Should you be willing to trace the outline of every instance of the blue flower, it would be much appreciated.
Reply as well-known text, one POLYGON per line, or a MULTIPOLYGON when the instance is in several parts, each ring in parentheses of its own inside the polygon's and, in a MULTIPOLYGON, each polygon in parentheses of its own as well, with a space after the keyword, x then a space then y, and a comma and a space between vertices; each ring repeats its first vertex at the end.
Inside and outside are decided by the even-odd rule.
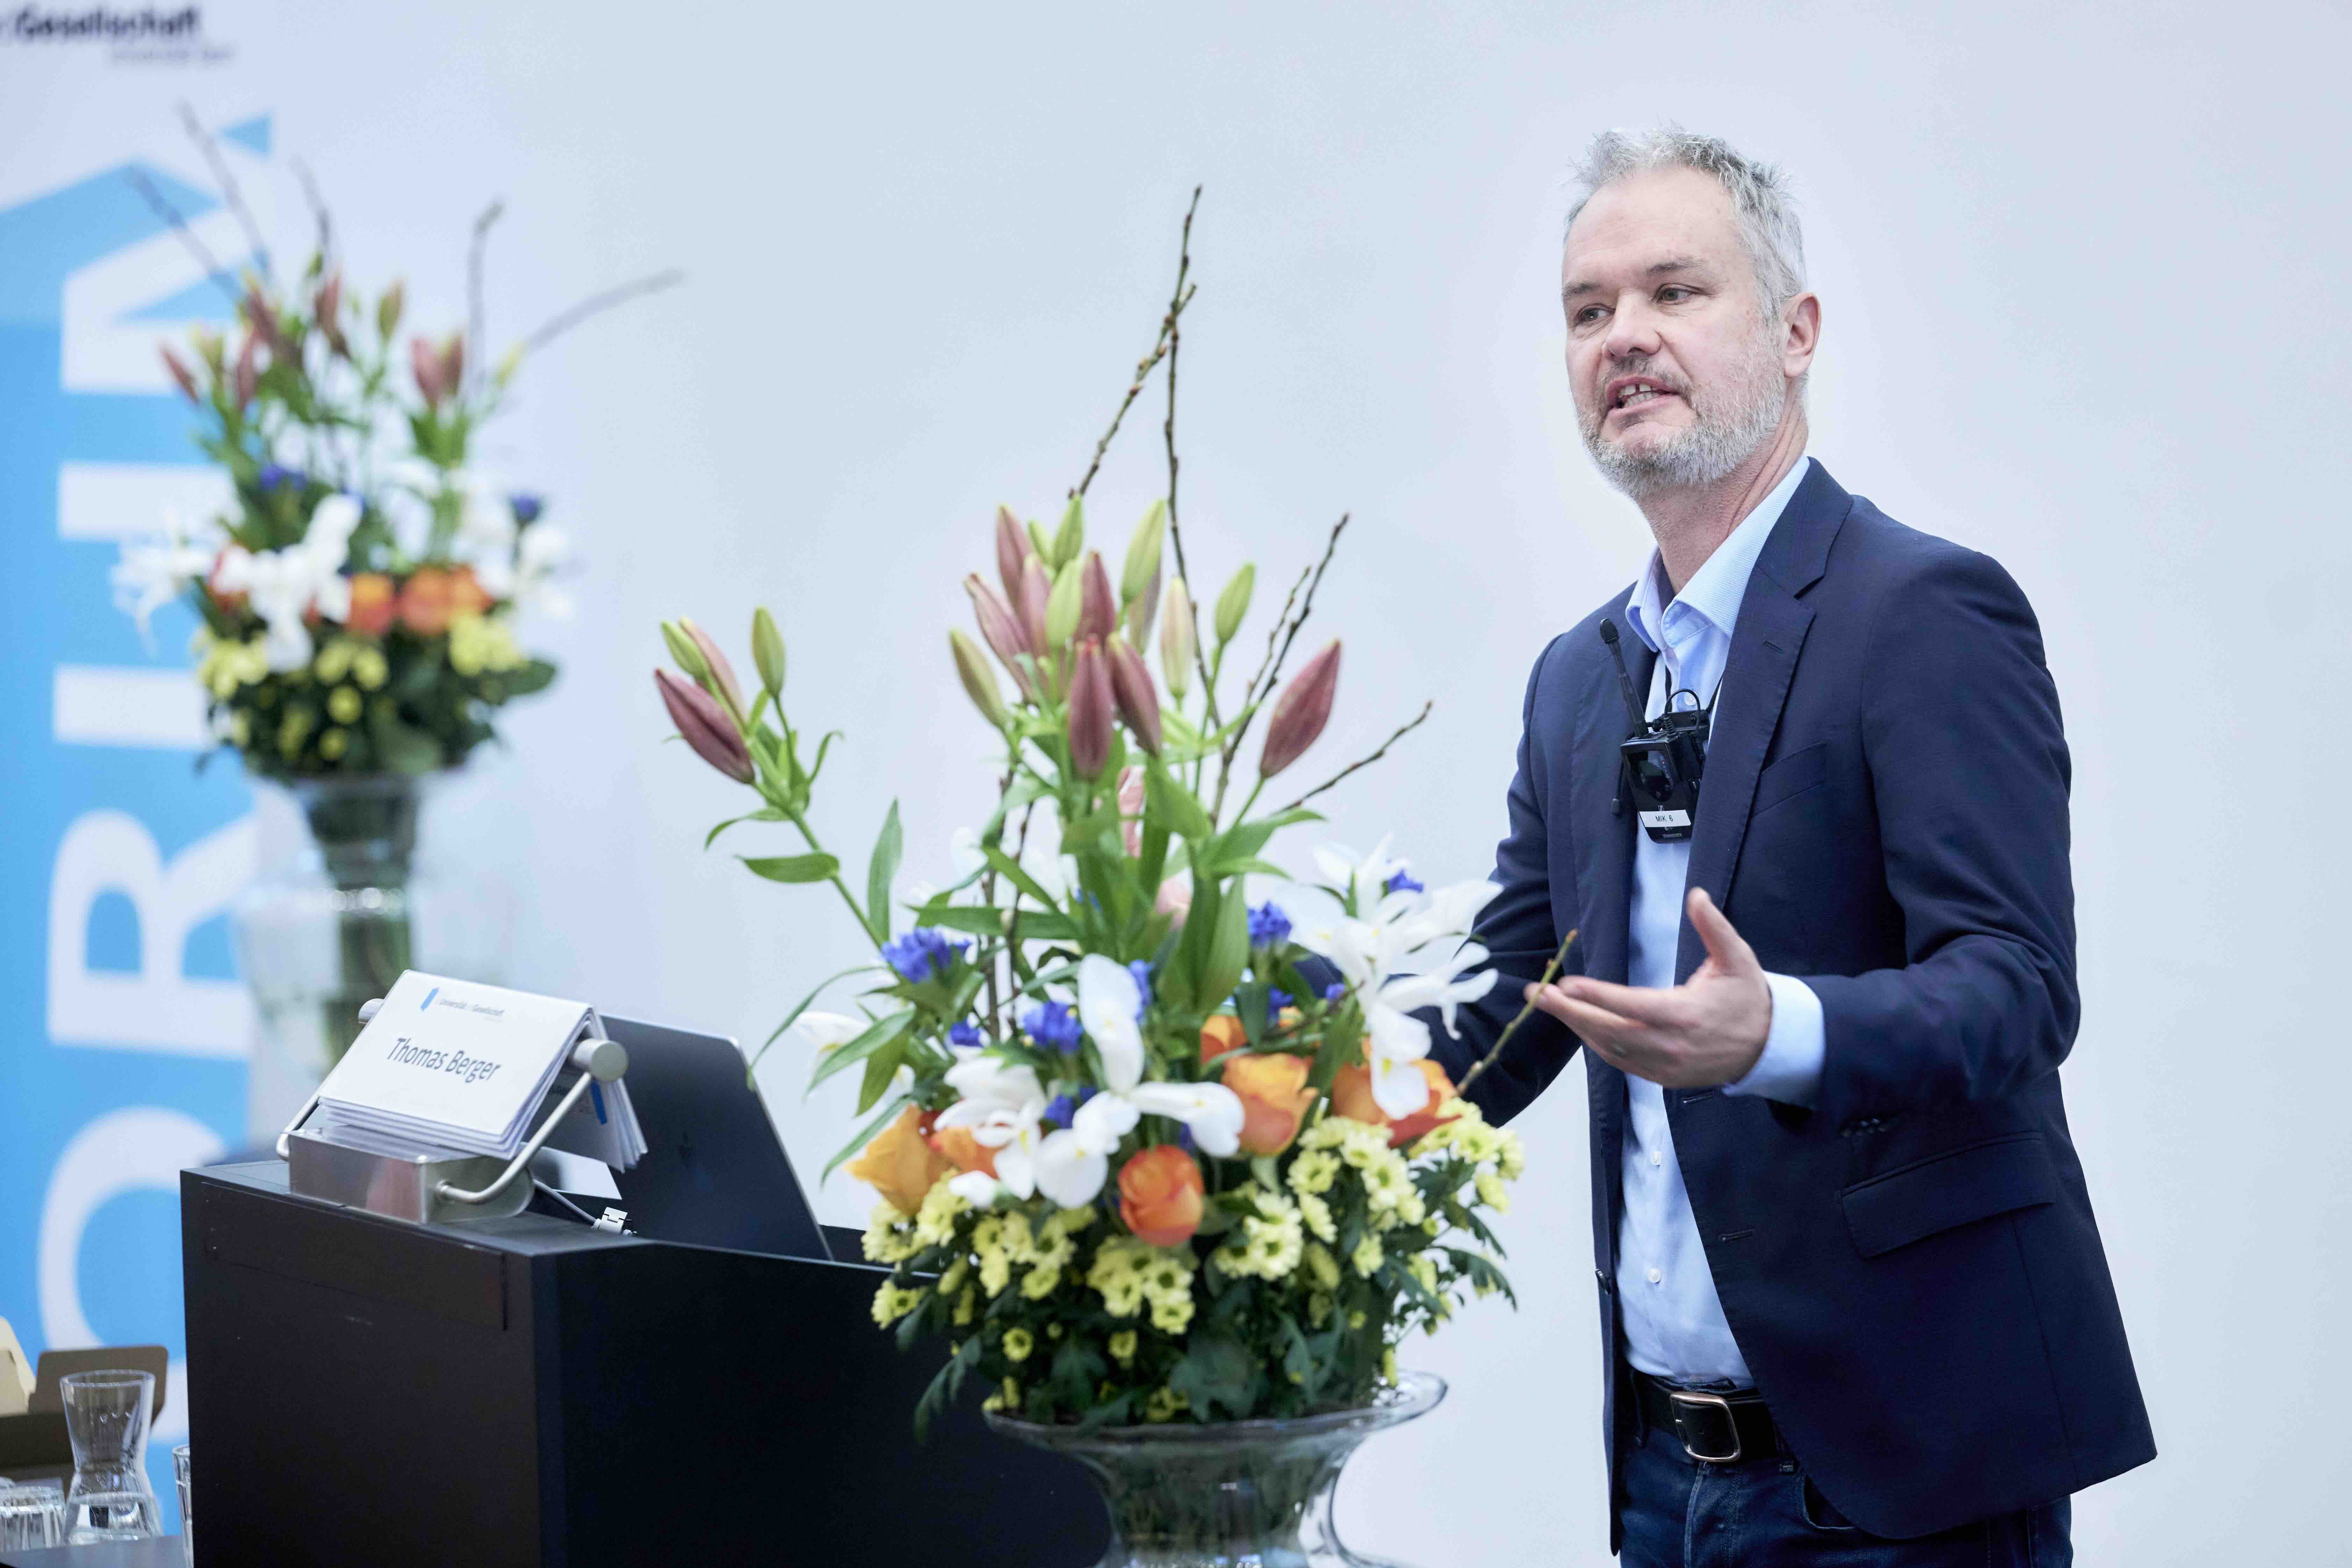
POLYGON ((1069 1094, 1055 1096, 1046 1105, 1042 1112, 1044 1121, 1064 1127, 1069 1126, 1075 1114, 1076 1103, 1069 1094))
POLYGON ((902 978, 913 984, 944 976, 954 963, 971 944, 968 942, 951 941, 945 931, 939 928, 917 928, 884 945, 881 955, 902 978))
POLYGON ((950 1045, 961 1047, 979 1047, 983 1042, 983 1037, 976 1025, 968 1020, 961 1020, 950 1026, 948 1037, 950 1045))
POLYGON ((1348 988, 1344 982, 1333 982, 1324 988, 1322 994, 1323 1000, 1328 1004, 1336 1005, 1344 999, 1348 994, 1348 988))
POLYGON ((1295 999, 1290 994, 1277 987, 1269 987, 1267 997, 1267 1018, 1270 1025, 1276 1020, 1282 1008, 1292 1005, 1295 999))
POLYGON ((1030 1010, 1021 1020, 1024 1031, 1039 1046, 1067 1054, 1076 1054, 1083 1030, 1073 1010, 1064 1004, 1048 1001, 1030 1010))
POLYGON ((1136 1017, 1139 1023, 1144 1013, 1153 1003, 1155 994, 1152 982, 1153 965, 1149 960, 1137 960, 1129 963, 1126 967, 1135 981, 1140 996, 1136 1017))
POLYGON ((1424 884, 1412 877, 1409 870, 1400 869, 1388 879, 1384 887, 1384 892, 1390 894, 1401 892, 1419 892, 1424 890, 1424 884))
POLYGON ((533 522, 542 514, 543 503, 539 496, 528 493, 517 493, 509 498, 510 509, 518 524, 527 526, 533 522))
POLYGON ((298 470, 271 462, 264 465, 259 471, 257 478, 258 488, 265 493, 273 493, 282 486, 290 484, 299 489, 303 482, 303 475, 298 470))
POLYGON ((1292 930, 1291 921, 1276 903, 1270 901, 1248 910, 1249 942, 1254 949, 1270 947, 1287 939, 1292 930))
POLYGON ((1177 1133, 1177 1144, 1188 1152, 1197 1152, 1197 1144, 1190 1125, 1180 1125, 1177 1133))

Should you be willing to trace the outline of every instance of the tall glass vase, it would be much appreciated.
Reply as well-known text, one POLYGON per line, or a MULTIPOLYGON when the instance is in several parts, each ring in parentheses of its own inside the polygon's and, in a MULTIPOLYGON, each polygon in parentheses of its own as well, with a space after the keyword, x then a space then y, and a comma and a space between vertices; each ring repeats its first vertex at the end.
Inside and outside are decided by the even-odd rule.
POLYGON ((1178 1424, 1083 1429, 1030 1423, 991 1414, 985 1419, 999 1433, 1076 1459, 1093 1474, 1109 1511, 1113 1539, 1097 1568, 1402 1568, 1390 1560, 1357 1553, 1341 1543, 1332 1517, 1333 1499, 1345 1461, 1368 1436, 1433 1410, 1445 1394, 1444 1382, 1431 1373, 1407 1372, 1365 1407, 1310 1416, 1201 1425, 1178 1424))
POLYGON ((415 967, 492 984, 503 979, 510 926, 511 897, 476 878, 446 879, 418 859, 419 827, 438 779, 388 773, 300 781, 289 786, 307 832, 301 851, 263 876, 238 901, 234 914, 241 964, 254 997, 259 1027, 250 1061, 247 1097, 247 1136, 263 1142, 281 1131, 359 1033, 358 1008, 385 993, 404 970, 415 967))

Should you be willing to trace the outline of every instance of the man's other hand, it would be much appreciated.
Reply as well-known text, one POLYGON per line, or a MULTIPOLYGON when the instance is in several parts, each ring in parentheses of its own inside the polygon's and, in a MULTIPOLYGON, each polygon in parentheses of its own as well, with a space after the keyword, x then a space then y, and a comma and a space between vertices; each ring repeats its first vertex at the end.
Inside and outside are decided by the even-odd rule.
POLYGON ((1702 889, 1687 893, 1686 912, 1708 955, 1685 983, 1671 989, 1632 988, 1578 976, 1547 986, 1528 986, 1527 998, 1568 1026, 1604 1060, 1632 1075, 1671 1088, 1693 1089, 1737 1082, 1755 1066, 1767 1042, 1773 1013, 1770 991, 1756 954, 1702 889))

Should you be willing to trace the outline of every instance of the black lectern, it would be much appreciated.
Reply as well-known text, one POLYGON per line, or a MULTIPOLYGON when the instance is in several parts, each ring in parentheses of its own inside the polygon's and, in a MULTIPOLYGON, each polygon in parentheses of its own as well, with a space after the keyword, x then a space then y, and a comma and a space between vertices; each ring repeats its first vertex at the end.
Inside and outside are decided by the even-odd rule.
POLYGON ((969 1407, 950 1413, 919 1447, 909 1428, 912 1406, 944 1356, 937 1345, 901 1354, 868 1316, 880 1271, 869 1266, 677 1245, 611 1235, 530 1213, 461 1226, 411 1225, 287 1193, 283 1165, 269 1163, 184 1172, 182 1191, 192 1445, 203 1454, 200 1550, 205 1567, 461 1563, 469 1568, 574 1568, 676 1563, 950 1564, 1078 1568, 1099 1558, 1108 1529, 1090 1482, 1074 1463, 993 1437, 969 1407))

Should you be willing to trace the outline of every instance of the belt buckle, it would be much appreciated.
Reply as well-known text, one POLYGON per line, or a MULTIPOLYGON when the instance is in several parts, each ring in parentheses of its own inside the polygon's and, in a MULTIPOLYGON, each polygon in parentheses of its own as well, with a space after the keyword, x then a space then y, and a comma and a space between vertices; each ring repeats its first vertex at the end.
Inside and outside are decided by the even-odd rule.
POLYGON ((1670 1403, 1675 1406, 1676 1430, 1690 1458, 1704 1463, 1730 1463, 1740 1459, 1743 1451, 1729 1400, 1720 1394, 1697 1391, 1672 1390, 1669 1394, 1670 1403), (1729 1441, 1729 1453, 1701 1453, 1692 1443, 1684 1423, 1685 1407, 1713 1408, 1721 1411, 1729 1441))

